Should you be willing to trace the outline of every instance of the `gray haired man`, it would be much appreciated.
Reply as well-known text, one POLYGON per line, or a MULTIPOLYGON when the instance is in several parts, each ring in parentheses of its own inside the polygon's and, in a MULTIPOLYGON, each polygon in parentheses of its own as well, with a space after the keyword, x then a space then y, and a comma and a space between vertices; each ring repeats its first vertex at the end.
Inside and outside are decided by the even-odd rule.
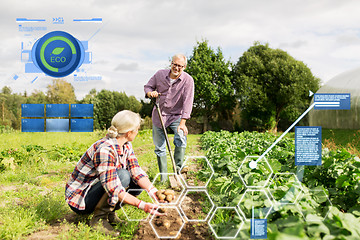
MULTIPOLYGON (((182 54, 177 54, 172 57, 171 69, 163 69, 156 72, 144 87, 144 90, 147 97, 151 98, 155 98, 159 97, 159 104, 165 127, 170 127, 174 133, 174 142, 175 148, 174 157, 177 171, 179 171, 182 166, 186 148, 188 130, 186 124, 186 120, 189 119, 191 114, 194 96, 194 80, 188 73, 184 72, 187 62, 186 57, 182 54)), ((166 154, 165 135, 161 127, 161 123, 155 108, 155 106, 152 113, 153 129, 153 141, 155 145, 155 153, 157 157, 160 173, 167 173, 167 161, 166 154)), ((163 175, 162 175, 162 182, 167 178, 163 175)))

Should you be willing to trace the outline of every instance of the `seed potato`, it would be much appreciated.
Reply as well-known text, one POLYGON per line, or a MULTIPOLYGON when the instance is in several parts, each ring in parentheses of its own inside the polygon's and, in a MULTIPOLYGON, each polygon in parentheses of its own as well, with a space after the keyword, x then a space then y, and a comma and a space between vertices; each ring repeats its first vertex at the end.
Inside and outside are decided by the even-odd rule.
POLYGON ((169 221, 165 220, 164 220, 163 224, 165 227, 165 228, 169 229, 171 225, 171 223, 169 221))
POLYGON ((177 218, 176 221, 177 224, 182 225, 183 223, 182 219, 181 218, 177 218))
POLYGON ((163 194, 168 195, 175 195, 175 194, 174 190, 171 190, 169 189, 163 192, 165 193, 163 194))
POLYGON ((174 195, 167 195, 166 198, 167 201, 170 202, 174 199, 174 195))
POLYGON ((159 194, 158 197, 159 200, 164 200, 166 197, 167 196, 163 194, 159 194))
POLYGON ((160 203, 168 202, 169 203, 175 199, 175 191, 171 189, 163 190, 162 189, 157 191, 156 195, 160 203))
POLYGON ((160 208, 159 207, 158 212, 162 213, 166 213, 167 209, 166 211, 166 208, 160 208))
POLYGON ((158 190, 156 193, 157 196, 159 196, 159 195, 164 193, 165 190, 158 190))

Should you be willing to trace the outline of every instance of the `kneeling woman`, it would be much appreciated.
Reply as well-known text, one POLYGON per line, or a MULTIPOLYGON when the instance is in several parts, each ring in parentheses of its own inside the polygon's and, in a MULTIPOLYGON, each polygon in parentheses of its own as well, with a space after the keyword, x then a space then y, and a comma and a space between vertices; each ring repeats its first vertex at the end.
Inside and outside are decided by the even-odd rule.
POLYGON ((116 114, 113 118, 107 135, 93 144, 84 154, 77 164, 69 180, 66 185, 65 193, 67 202, 72 210, 79 214, 86 214, 95 213, 89 225, 107 234, 118 235, 111 225, 119 223, 119 219, 115 214, 115 210, 119 209, 121 202, 135 206, 151 214, 161 215, 157 210, 157 205, 141 201, 136 196, 141 193, 141 189, 145 189, 152 198, 156 199, 156 195, 157 189, 153 186, 145 172, 141 168, 135 155, 130 142, 134 140, 140 127, 141 119, 139 115, 128 110, 124 110, 116 114), (132 194, 126 194, 126 189, 139 189, 139 191, 131 191, 132 194))

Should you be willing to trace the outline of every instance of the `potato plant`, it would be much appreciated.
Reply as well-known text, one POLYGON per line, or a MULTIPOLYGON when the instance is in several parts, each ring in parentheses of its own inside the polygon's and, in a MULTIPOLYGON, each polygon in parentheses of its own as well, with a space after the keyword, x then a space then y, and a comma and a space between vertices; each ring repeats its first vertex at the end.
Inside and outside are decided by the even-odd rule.
MULTIPOLYGON (((343 149, 333 150, 323 149, 322 166, 313 166, 297 167, 294 162, 295 148, 294 138, 285 137, 268 153, 266 157, 274 173, 297 173, 302 172, 301 184, 305 192, 314 191, 313 197, 299 203, 303 212, 322 214, 326 216, 325 220, 315 223, 307 222, 299 210, 295 205, 287 205, 271 213, 268 218, 268 239, 360 239, 360 158, 343 149), (329 205, 322 195, 325 190, 333 206, 329 205), (323 213, 324 209, 328 211, 327 215, 323 213), (324 189, 317 193, 316 189, 324 189)), ((201 138, 202 148, 207 151, 206 155, 214 169, 215 173, 208 186, 208 191, 216 206, 222 206, 233 207, 237 205, 246 188, 239 177, 238 172, 240 165, 246 156, 260 156, 277 138, 274 134, 253 132, 232 133, 225 131, 218 132, 205 132, 201 138)), ((239 238, 249 238, 249 228, 243 227, 239 234, 239 238)), ((286 195, 286 189, 279 188, 276 195, 286 195)), ((256 172, 259 176, 266 174, 260 169, 256 172)))

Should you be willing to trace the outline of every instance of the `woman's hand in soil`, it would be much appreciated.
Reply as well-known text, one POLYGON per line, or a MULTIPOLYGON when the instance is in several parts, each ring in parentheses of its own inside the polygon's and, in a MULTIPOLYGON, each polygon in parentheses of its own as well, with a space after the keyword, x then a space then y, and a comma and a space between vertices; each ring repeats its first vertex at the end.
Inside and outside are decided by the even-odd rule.
POLYGON ((140 201, 138 205, 138 208, 144 210, 144 211, 153 215, 160 216, 166 215, 166 213, 161 213, 156 210, 160 207, 158 205, 149 203, 142 201, 140 201))

